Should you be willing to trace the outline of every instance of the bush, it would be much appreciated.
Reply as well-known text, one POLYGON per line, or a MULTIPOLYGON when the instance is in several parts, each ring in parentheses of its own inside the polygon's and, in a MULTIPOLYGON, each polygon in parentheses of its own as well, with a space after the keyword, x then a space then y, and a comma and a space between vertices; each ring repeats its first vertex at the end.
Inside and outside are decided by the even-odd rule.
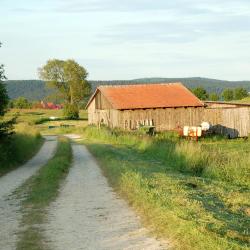
POLYGON ((77 105, 73 104, 65 104, 63 111, 64 116, 68 119, 74 119, 72 120, 79 119, 79 109, 77 105))

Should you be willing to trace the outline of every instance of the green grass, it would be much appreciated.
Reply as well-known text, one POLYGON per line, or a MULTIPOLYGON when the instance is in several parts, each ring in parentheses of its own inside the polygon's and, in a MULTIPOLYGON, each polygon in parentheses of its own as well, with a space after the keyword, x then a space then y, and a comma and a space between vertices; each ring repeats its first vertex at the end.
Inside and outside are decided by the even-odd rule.
POLYGON ((21 165, 31 158, 31 157, 35 155, 40 148, 43 142, 43 140, 38 130, 28 125, 18 124, 15 130, 16 134, 14 134, 11 138, 0 143, 0 176, 1 176, 21 165))
POLYGON ((144 223, 158 235, 169 240, 175 249, 249 249, 249 230, 250 226, 249 213, 250 208, 249 181, 250 159, 249 161, 250 146, 249 141, 240 140, 226 140, 222 138, 213 138, 205 139, 198 143, 180 140, 175 135, 170 133, 160 134, 154 138, 146 137, 141 135, 103 129, 99 130, 93 127, 88 127, 84 132, 89 150, 96 156, 111 185, 126 198, 142 217, 144 223))
POLYGON ((23 214, 22 225, 24 229, 19 236, 19 240, 17 246, 17 250, 26 250, 45 249, 47 250, 47 246, 44 245, 42 230, 40 227, 46 220, 46 209, 53 200, 57 197, 59 190, 60 185, 67 175, 71 164, 72 157, 72 153, 70 143, 68 139, 64 138, 59 138, 59 142, 55 156, 44 166, 40 170, 37 175, 28 180, 20 189, 18 193, 19 196, 23 197, 22 206, 21 210, 23 214))

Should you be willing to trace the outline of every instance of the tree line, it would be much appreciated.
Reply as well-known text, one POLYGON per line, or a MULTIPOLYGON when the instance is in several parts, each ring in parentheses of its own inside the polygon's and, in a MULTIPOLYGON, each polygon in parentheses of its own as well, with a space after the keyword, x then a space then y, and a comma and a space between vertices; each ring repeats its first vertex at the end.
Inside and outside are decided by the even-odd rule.
POLYGON ((204 87, 200 86, 201 87, 197 87, 191 90, 199 99, 204 100, 217 101, 221 100, 226 101, 240 100, 244 98, 249 96, 247 89, 241 87, 231 88, 225 88, 221 94, 215 93, 217 92, 208 93, 204 87))

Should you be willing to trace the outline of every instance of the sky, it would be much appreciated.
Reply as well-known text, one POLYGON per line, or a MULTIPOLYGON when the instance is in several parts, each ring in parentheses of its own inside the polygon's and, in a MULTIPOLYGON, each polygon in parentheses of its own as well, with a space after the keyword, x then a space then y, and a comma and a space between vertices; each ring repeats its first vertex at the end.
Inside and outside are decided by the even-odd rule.
POLYGON ((0 41, 3 45, 0 49, 0 63, 4 64, 7 78, 13 80, 38 79, 38 68, 44 65, 50 59, 73 59, 86 68, 89 73, 89 80, 102 80, 133 79, 145 77, 204 77, 228 80, 250 80, 250 0, 119 0, 0 0, 0 41))

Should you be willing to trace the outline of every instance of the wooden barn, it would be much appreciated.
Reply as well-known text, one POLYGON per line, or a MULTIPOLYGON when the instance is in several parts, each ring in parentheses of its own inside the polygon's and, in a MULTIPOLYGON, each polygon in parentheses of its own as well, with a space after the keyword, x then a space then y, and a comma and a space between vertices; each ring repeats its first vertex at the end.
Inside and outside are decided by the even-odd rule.
POLYGON ((140 125, 147 126, 154 126, 157 131, 176 129, 185 125, 199 125, 201 122, 203 117, 204 103, 197 98, 196 96, 180 83, 172 83, 168 84, 152 84, 130 85, 102 86, 98 87, 88 102, 86 107, 88 111, 88 123, 97 125, 104 124, 112 128, 118 127, 129 130, 137 129, 140 125))

